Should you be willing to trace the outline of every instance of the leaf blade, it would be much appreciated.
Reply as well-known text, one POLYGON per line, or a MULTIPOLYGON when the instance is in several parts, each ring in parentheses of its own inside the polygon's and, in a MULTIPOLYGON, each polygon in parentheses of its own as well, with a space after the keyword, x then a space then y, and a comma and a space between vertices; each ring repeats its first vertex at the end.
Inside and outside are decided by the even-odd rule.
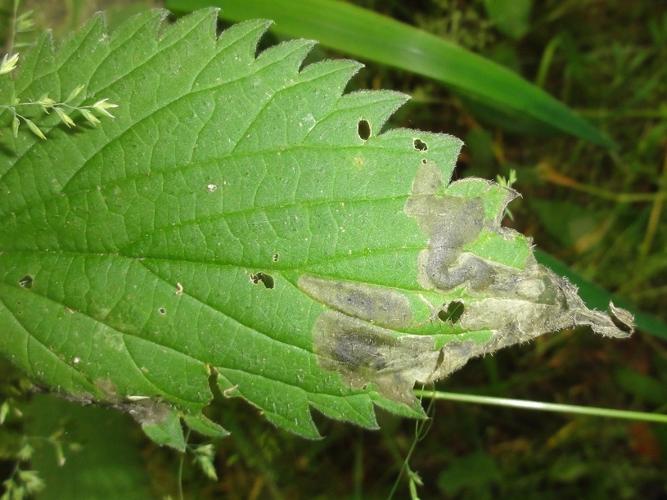
POLYGON ((101 401, 134 414, 154 440, 180 448, 180 417, 207 432, 221 432, 193 422, 212 398, 208 377, 214 376, 225 397, 243 397, 276 425, 307 438, 319 438, 310 410, 374 429, 374 404, 414 418, 424 416, 411 386, 448 375, 472 357, 573 324, 587 324, 603 335, 624 336, 604 314, 587 310, 569 286, 533 262, 528 239, 500 226, 501 214, 516 193, 491 182, 473 179, 449 183, 462 142, 451 136, 406 129, 381 130, 388 118, 407 98, 392 91, 342 93, 358 64, 344 60, 301 66, 313 42, 297 39, 254 54, 267 21, 247 21, 215 35, 216 11, 208 9, 162 27, 163 12, 141 14, 105 37, 96 18, 60 50, 43 56, 59 64, 32 64, 21 70, 16 81, 21 86, 39 71, 38 87, 54 97, 84 83, 93 103, 108 97, 119 104, 115 118, 79 135, 47 123, 48 141, 22 136, 13 155, 3 148, 0 159, 0 320, 6 328, 0 339, 0 352, 42 383, 83 402, 101 401), (456 320, 442 320, 437 312, 452 301, 466 302, 456 320), (76 68, 79 81, 58 78, 76 68), (367 124, 368 133, 360 134, 360 122, 367 124))

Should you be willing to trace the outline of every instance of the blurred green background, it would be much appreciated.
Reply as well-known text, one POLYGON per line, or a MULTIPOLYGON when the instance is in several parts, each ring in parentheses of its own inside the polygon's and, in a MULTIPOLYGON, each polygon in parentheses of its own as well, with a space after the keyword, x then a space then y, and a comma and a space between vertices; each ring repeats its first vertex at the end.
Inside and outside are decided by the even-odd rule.
MULTIPOLYGON (((507 177, 516 170, 516 188, 524 197, 514 202, 505 223, 533 237, 546 263, 599 287, 583 288, 589 302, 604 306, 609 291, 643 314, 639 331, 628 341, 610 341, 581 330, 561 333, 472 362, 439 386, 442 390, 648 411, 667 412, 667 221, 665 205, 667 190, 667 3, 655 0, 356 0, 352 3, 445 39, 516 72, 561 101, 617 145, 609 149, 527 118, 525 113, 510 113, 410 69, 396 69, 363 57, 366 66, 348 88, 390 88, 413 95, 413 99, 394 116, 392 125, 451 133, 466 141, 455 176, 507 177)), ((424 482, 417 490, 421 498, 667 498, 667 426, 437 402, 430 432, 417 444, 410 464, 424 482)), ((311 443, 277 430, 243 403, 228 401, 213 406, 212 413, 233 435, 217 443, 213 462, 219 479, 210 480, 190 454, 183 459, 182 482, 185 498, 387 498, 413 440, 415 423, 380 414, 382 431, 369 432, 315 416, 325 439, 311 443)), ((0 396, 11 403, 6 423, 0 428, 0 479, 13 473, 18 453, 30 446, 21 468, 35 468, 47 486, 38 498, 178 498, 179 454, 150 444, 129 417, 99 408, 82 408, 44 396, 29 396, 21 376, 4 364, 0 365, 0 396)), ((18 35, 20 42, 29 44, 35 30, 52 27, 57 39, 78 26, 97 10, 106 9, 111 27, 139 10, 165 5, 158 1, 89 0, 23 1, 20 12, 33 10, 34 29, 18 35)), ((12 1, 1 0, 0 33, 6 39, 12 1)), ((310 59, 350 56, 319 45, 310 59)), ((409 497, 407 481, 401 480, 395 498, 409 497)), ((269 33, 263 45, 279 42, 286 34, 269 33)), ((189 2, 177 1, 180 11, 189 2)))

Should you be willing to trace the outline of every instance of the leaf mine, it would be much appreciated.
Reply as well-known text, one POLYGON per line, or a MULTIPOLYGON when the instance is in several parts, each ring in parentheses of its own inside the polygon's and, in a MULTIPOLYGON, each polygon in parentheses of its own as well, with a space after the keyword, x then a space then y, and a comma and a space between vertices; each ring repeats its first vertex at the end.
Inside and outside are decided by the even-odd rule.
MULTIPOLYGON (((507 204, 517 195, 510 190, 501 198, 494 213, 486 213, 482 197, 465 197, 448 194, 441 172, 437 167, 427 162, 420 167, 413 182, 411 195, 405 205, 405 213, 418 221, 420 227, 429 237, 427 247, 418 255, 419 282, 426 289, 441 292, 444 300, 455 290, 466 297, 452 302, 438 312, 438 317, 445 322, 457 312, 456 322, 463 331, 491 331, 491 337, 485 341, 457 340, 454 334, 440 347, 427 335, 410 335, 397 331, 411 324, 410 302, 405 294, 390 289, 302 276, 298 283, 304 291, 335 310, 322 313, 315 325, 314 334, 315 349, 324 367, 340 372, 353 388, 363 388, 370 384, 387 397, 410 404, 416 404, 411 392, 415 383, 431 383, 462 367, 470 359, 512 345, 529 341, 543 334, 577 326, 588 326, 596 333, 610 337, 626 338, 632 331, 632 315, 610 303, 610 315, 588 309, 578 295, 576 287, 537 263, 530 252, 521 267, 514 267, 487 260, 466 249, 467 245, 479 238, 483 230, 500 235, 500 242, 518 237, 514 231, 500 226, 500 218, 507 204)), ((488 182, 490 188, 506 189, 488 182)))

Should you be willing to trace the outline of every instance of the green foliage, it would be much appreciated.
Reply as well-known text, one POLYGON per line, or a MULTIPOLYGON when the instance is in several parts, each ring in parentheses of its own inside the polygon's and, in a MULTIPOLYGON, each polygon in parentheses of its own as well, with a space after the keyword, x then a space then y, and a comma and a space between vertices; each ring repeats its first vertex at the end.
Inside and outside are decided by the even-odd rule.
POLYGON ((499 30, 508 36, 518 39, 522 37, 529 31, 530 25, 530 16, 533 0, 484 0, 484 5, 489 16, 499 30))
POLYGON ((482 499, 493 498, 492 487, 501 481, 501 475, 493 458, 484 452, 478 451, 452 461, 451 466, 441 472, 438 478, 438 484, 442 492, 450 496, 466 493, 470 497, 482 499))
POLYGON ((211 443, 197 446, 192 449, 193 457, 193 462, 199 467, 206 477, 217 482, 218 477, 214 466, 213 461, 215 454, 215 449, 211 443))
POLYGON ((159 413, 157 417, 152 415, 147 419, 142 418, 142 428, 146 435, 156 443, 160 445, 164 445, 169 446, 183 453, 186 448, 186 442, 178 415, 173 412, 165 411, 159 413))
POLYGON ((140 434, 132 431, 137 428, 128 416, 93 406, 81 407, 47 395, 37 397, 23 408, 26 422, 24 430, 36 447, 30 464, 40 473, 46 487, 38 498, 43 499, 84 498, 88 500, 113 498, 136 499, 150 498, 147 473, 135 444, 140 434), (55 434, 61 435, 60 451, 41 437, 55 434))
POLYGON ((517 194, 507 186, 472 178, 448 184, 461 144, 454 137, 404 129, 381 131, 386 120, 407 98, 390 91, 341 93, 360 65, 349 60, 325 61, 300 68, 313 43, 305 40, 286 41, 255 56, 256 44, 269 23, 249 20, 214 36, 216 10, 203 10, 166 26, 161 12, 141 13, 107 36, 99 15, 53 52, 49 35, 43 35, 26 55, 17 78, 0 80, 0 96, 52 95, 55 103, 90 99, 92 108, 104 112, 118 101, 117 117, 79 134, 71 134, 62 115, 40 124, 47 142, 25 133, 7 137, 0 158, 0 274, 0 351, 38 381, 81 402, 100 401, 132 413, 152 439, 182 451, 186 448, 179 417, 195 430, 221 435, 225 431, 206 421, 200 411, 211 401, 210 376, 226 397, 242 397, 257 407, 273 424, 306 437, 319 437, 310 411, 313 407, 327 416, 375 429, 374 405, 408 416, 424 416, 411 390, 415 382, 430 383, 461 367, 468 359, 569 326, 587 325, 606 336, 626 336, 616 325, 632 321, 623 310, 611 310, 615 320, 585 307, 570 285, 534 262, 529 239, 499 225, 506 206, 517 194), (441 314, 456 305, 457 315, 441 314))
MULTIPOLYGON (((666 218, 661 218, 660 195, 664 193, 665 77, 665 32, 667 13, 655 2, 546 2, 533 11, 531 30, 520 44, 496 33, 485 13, 484 1, 432 0, 425 2, 354 0, 356 4, 438 34, 501 62, 561 99, 614 138, 621 147, 613 154, 568 137, 534 138, 534 125, 508 133, 518 120, 483 113, 435 81, 372 63, 350 83, 349 88, 395 88, 416 96, 395 118, 393 122, 453 132, 467 143, 457 167, 457 176, 506 177, 515 168, 523 198, 513 203, 514 222, 506 222, 528 234, 560 260, 537 258, 575 281, 590 307, 605 308, 611 295, 591 282, 600 284, 664 319, 666 218), (545 163, 568 183, 542 174, 545 163)), ((593 498, 658 498, 665 490, 664 464, 667 447, 667 427, 584 417, 554 415, 439 401, 437 418, 427 439, 420 442, 410 462, 425 483, 418 491, 424 499, 446 496, 446 483, 436 481, 441 471, 453 473, 452 485, 465 474, 469 485, 459 488, 457 496, 468 497, 485 478, 482 469, 471 470, 466 458, 477 453, 492 458, 501 479, 487 482, 483 493, 502 498, 558 498, 566 496, 593 498)), ((216 444, 219 482, 213 485, 191 466, 194 455, 186 456, 183 489, 189 498, 230 496, 308 498, 322 494, 321 470, 327 470, 329 497, 385 498, 411 446, 413 423, 378 414, 381 432, 368 432, 315 416, 324 440, 306 442, 275 429, 241 401, 225 399, 206 413, 232 431, 232 437, 216 444)), ((664 412, 665 352, 661 340, 639 334, 623 344, 569 332, 480 359, 438 385, 441 389, 474 394, 517 397, 637 410, 664 412)), ((54 2, 28 2, 25 8, 34 7, 36 23, 63 35, 101 7, 114 9, 109 25, 123 18, 125 0, 54 2)), ((129 468, 147 466, 156 489, 151 496, 174 497, 177 455, 143 440, 140 444, 145 464, 131 463, 129 468)), ((16 432, 16 413, 27 388, 7 391, 6 382, 17 372, 2 370, 0 395, 11 394, 6 426, 0 429, 0 449, 22 441, 16 432)), ((47 458, 55 473, 47 477, 42 464, 33 463, 40 450, 37 446, 30 463, 23 462, 21 468, 38 470, 49 490, 53 481, 67 478, 51 455, 47 458)), ((647 323, 641 314, 636 321, 645 333, 665 326, 655 316, 647 323)), ((95 429, 98 416, 77 415, 71 426, 85 425, 89 417, 95 429)), ((15 463, 5 455, 0 467, 8 478, 15 463)), ((66 467, 82 454, 65 451, 66 467)), ((58 423, 41 434, 49 437, 63 428, 58 423)), ((0 34, 12 15, 0 13, 0 34)), ((339 54, 318 48, 314 58, 339 54)), ((408 495, 408 484, 400 484, 399 497, 408 495)), ((32 44, 34 35, 18 39, 32 44)), ((69 133, 88 133, 85 126, 69 133)))

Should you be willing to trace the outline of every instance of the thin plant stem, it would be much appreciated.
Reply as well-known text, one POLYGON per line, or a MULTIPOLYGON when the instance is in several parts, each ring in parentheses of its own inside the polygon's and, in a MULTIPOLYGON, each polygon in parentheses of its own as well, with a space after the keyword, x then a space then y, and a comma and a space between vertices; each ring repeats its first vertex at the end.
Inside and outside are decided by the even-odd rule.
POLYGON ((183 472, 185 457, 187 453, 187 444, 189 439, 190 433, 190 429, 187 429, 185 436, 186 449, 182 452, 179 461, 177 474, 178 492, 178 496, 179 500, 184 500, 183 487, 183 472))
POLYGON ((648 288, 639 290, 635 290, 633 293, 633 299, 637 302, 640 297, 642 299, 659 297, 663 296, 667 296, 667 285, 663 286, 660 286, 652 288, 648 288))
POLYGON ((535 82, 536 85, 541 88, 545 88, 546 79, 555 53, 561 44, 562 41, 560 36, 556 36, 549 41, 543 52, 540 62, 535 82))
POLYGON ((530 410, 583 415, 641 421, 667 424, 667 414, 663 414, 635 411, 631 411, 597 407, 542 402, 538 401, 514 399, 437 391, 416 390, 415 392, 418 396, 434 400, 447 400, 468 403, 499 406, 530 410))
POLYGON ((353 476, 353 485, 354 483, 353 497, 355 500, 359 500, 363 499, 363 494, 364 462, 364 452, 363 435, 362 433, 358 433, 355 445, 353 476))
MULTIPOLYGON (((410 469, 409 463, 418 443, 423 440, 426 435, 429 431, 432 425, 433 417, 432 412, 435 411, 434 401, 432 398, 426 411, 428 419, 415 422, 414 438, 399 471, 398 475, 386 500, 391 500, 395 494, 405 471, 410 469)), ((422 390, 417 392, 420 399, 420 404, 424 396, 418 393, 426 393, 430 391, 424 391, 422 385, 422 390)))
POLYGON ((403 476, 405 471, 409 466, 409 462, 416 447, 418 440, 414 438, 407 453, 398 475, 386 500, 392 500, 395 494, 403 476))
MULTIPOLYGON (((655 235, 657 231, 663 208, 664 200, 663 198, 654 199, 651 209, 645 235, 640 247, 640 257, 644 258, 649 254, 655 235)), ((659 185, 663 188, 667 185, 667 148, 666 146, 663 163, 662 181, 659 185)))
POLYGON ((6 52, 10 57, 14 47, 17 28, 16 24, 17 22, 17 18, 20 0, 14 0, 13 5, 12 21, 11 23, 10 36, 7 44, 7 48, 6 52))
POLYGON ((537 168, 541 178, 548 182, 582 192, 618 203, 652 202, 656 200, 664 200, 667 196, 667 192, 663 191, 659 191, 654 193, 617 193, 579 182, 572 178, 558 172, 550 165, 546 163, 541 163, 537 168))

